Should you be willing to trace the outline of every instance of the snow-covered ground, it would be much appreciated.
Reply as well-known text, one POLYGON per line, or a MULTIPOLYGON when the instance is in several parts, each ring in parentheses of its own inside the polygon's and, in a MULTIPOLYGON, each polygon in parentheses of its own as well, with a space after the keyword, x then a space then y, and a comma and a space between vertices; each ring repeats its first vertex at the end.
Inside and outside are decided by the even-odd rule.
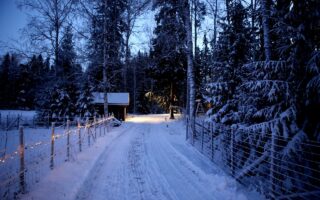
MULTIPOLYGON (((82 126, 79 131, 72 123, 71 125, 69 135, 64 124, 55 126, 54 133, 54 155, 51 157, 52 143, 52 132, 51 127, 40 127, 36 128, 24 127, 23 131, 24 135, 24 162, 26 189, 28 190, 32 189, 34 184, 40 181, 44 177, 48 175, 51 171, 50 169, 52 165, 51 158, 54 158, 53 159, 54 168, 64 164, 68 160, 75 160, 80 151, 80 150, 85 151, 93 144, 94 137, 98 140, 102 139, 109 130, 110 132, 110 127, 104 127, 98 123, 95 127, 93 126, 89 129, 82 126), (88 132, 90 135, 90 144, 89 141, 88 132), (69 145, 67 143, 69 137, 69 145)), ((19 193, 20 169, 19 140, 19 130, 15 127, 7 131, 0 128, 0 199, 13 199, 19 193)), ((32 119, 32 114, 28 113, 24 117, 30 116, 32 119)), ((14 113, 11 110, 10 113, 14 113)))
POLYGON ((120 127, 114 129, 96 142, 93 146, 78 154, 73 161, 64 163, 53 170, 38 183, 32 186, 28 194, 21 197, 25 199, 106 199, 110 200, 135 199, 157 200, 176 199, 186 200, 227 199, 262 199, 257 193, 249 192, 242 188, 231 178, 225 174, 206 158, 185 142, 185 129, 182 121, 168 121, 168 115, 145 115, 132 117, 120 127))
MULTIPOLYGON (((0 113, 2 117, 6 117, 7 115, 10 116, 17 116, 19 115, 26 118, 31 119, 36 115, 36 111, 32 110, 28 111, 24 110, 0 110, 0 113)), ((3 119, 4 121, 4 118, 3 119)))
POLYGON ((11 129, 19 125, 29 125, 29 126, 33 124, 36 115, 36 111, 32 110, 28 111, 22 110, 0 110, 0 128, 4 129, 7 128, 8 125, 10 130, 11 129), (19 118, 19 122, 17 122, 18 116, 19 118))

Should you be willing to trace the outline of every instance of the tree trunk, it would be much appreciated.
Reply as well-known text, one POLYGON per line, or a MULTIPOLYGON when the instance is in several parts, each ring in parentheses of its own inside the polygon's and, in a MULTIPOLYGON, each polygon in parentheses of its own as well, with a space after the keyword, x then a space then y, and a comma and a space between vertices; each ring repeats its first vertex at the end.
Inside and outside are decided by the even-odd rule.
POLYGON ((255 12, 256 6, 255 8, 256 3, 255 5, 255 0, 251 0, 251 11, 252 9, 251 14, 251 25, 252 33, 254 31, 255 23, 255 12))
POLYGON ((226 7, 227 19, 228 24, 230 24, 230 0, 226 0, 225 3, 226 3, 226 7))
POLYGON ((215 4, 214 19, 214 32, 213 39, 214 45, 216 45, 217 39, 217 21, 218 7, 218 0, 215 0, 215 4))
MULTIPOLYGON (((103 35, 104 33, 103 39, 104 37, 103 48, 103 83, 104 101, 104 114, 107 118, 108 116, 108 104, 107 89, 108 91, 107 84, 108 81, 107 76, 107 47, 106 32, 106 28, 107 22, 105 14, 104 17, 104 28, 103 35)), ((106 0, 104 2, 104 12, 106 12, 106 8, 107 4, 106 0)))
POLYGON ((198 54, 197 49, 197 34, 198 36, 197 27, 197 11, 198 7, 197 9, 198 4, 197 0, 194 0, 194 49, 195 47, 194 53, 194 57, 195 55, 194 59, 197 60, 196 58, 198 54))
POLYGON ((55 74, 57 77, 58 65, 59 49, 59 32, 57 28, 56 27, 55 40, 55 50, 54 48, 55 54, 54 52, 55 56, 55 74))
POLYGON ((270 61, 271 59, 271 51, 270 34, 270 26, 269 22, 270 12, 270 1, 268 0, 261 0, 262 16, 263 34, 264 38, 263 42, 264 41, 265 59, 266 61, 270 61))
POLYGON ((186 50, 187 58, 187 75, 189 86, 189 97, 190 120, 192 133, 194 133, 194 120, 195 111, 194 107, 195 101, 195 89, 194 70, 193 61, 192 46, 193 48, 192 41, 192 29, 190 17, 190 7, 189 2, 188 0, 184 0, 185 5, 184 8, 185 26, 187 34, 186 40, 187 40, 186 50))
POLYGON ((171 81, 170 88, 170 108, 169 106, 170 112, 170 119, 174 119, 173 106, 174 101, 173 88, 173 84, 171 81))
POLYGON ((255 43, 256 39, 254 38, 256 38, 255 25, 255 20, 256 4, 256 0, 251 0, 251 11, 252 9, 251 14, 251 32, 254 39, 253 50, 252 60, 255 61, 256 59, 255 43))
POLYGON ((59 23, 58 8, 58 4, 57 0, 55 0, 54 4, 55 14, 54 22, 55 34, 54 48, 55 60, 55 75, 57 75, 58 65, 59 49, 59 23))
POLYGON ((130 21, 131 13, 131 9, 130 4, 128 4, 127 9, 127 20, 126 18, 127 24, 125 40, 125 64, 123 68, 123 82, 124 92, 128 91, 127 90, 127 70, 129 66, 130 53, 129 42, 130 37, 131 33, 131 19, 130 21))
POLYGON ((137 91, 135 90, 137 90, 136 77, 136 64, 134 64, 133 69, 133 80, 134 84, 133 89, 133 112, 136 113, 136 97, 137 99, 136 95, 137 91))
POLYGON ((190 99, 189 98, 190 94, 189 96, 190 91, 190 87, 189 82, 187 77, 187 88, 186 97, 187 95, 186 102, 186 115, 189 116, 190 114, 190 101, 189 103, 190 99))

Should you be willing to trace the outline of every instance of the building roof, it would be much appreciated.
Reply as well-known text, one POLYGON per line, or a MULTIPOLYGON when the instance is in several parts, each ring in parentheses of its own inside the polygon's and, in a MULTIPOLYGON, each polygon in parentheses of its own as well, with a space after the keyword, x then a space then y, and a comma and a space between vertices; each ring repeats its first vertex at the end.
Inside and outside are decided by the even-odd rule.
MULTIPOLYGON (((117 105, 128 106, 129 104, 129 93, 107 93, 108 104, 111 105, 117 105)), ((96 104, 103 104, 104 102, 104 94, 99 92, 93 92, 93 99, 94 97, 93 103, 96 104)))

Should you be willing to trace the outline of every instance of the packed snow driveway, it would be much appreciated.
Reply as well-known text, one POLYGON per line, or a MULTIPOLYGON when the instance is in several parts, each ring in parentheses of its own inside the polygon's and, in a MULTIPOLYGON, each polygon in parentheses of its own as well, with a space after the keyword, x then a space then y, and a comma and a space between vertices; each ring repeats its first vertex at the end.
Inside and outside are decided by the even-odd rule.
POLYGON ((76 199, 139 200, 165 200, 169 199, 194 200, 233 199, 247 199, 247 195, 237 189, 237 185, 235 181, 225 175, 206 158, 185 142, 184 137, 185 132, 182 121, 173 121, 167 120, 168 115, 147 115, 143 116, 136 116, 128 120, 125 124, 127 128, 123 131, 109 143, 100 155, 87 177, 76 194, 76 199))

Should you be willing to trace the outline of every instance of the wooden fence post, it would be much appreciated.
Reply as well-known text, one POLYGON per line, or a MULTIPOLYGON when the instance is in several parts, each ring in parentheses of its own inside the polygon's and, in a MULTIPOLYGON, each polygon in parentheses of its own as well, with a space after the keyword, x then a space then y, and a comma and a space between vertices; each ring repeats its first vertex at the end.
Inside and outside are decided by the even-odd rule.
MULTIPOLYGON (((106 132, 109 132, 110 124, 109 120, 106 120, 106 132)), ((107 117, 107 119, 108 119, 108 118, 107 117)))
POLYGON ((230 143, 231 149, 230 153, 231 153, 230 157, 230 161, 231 173, 233 177, 235 174, 235 168, 234 164, 235 166, 234 159, 234 138, 236 127, 234 126, 231 127, 230 138, 230 143))
POLYGON ((103 135, 106 135, 106 129, 107 121, 105 117, 103 117, 103 135))
POLYGON ((87 132, 88 138, 88 145, 90 148, 90 129, 89 131, 90 127, 89 122, 89 118, 87 118, 86 123, 87 132))
POLYGON ((189 118, 190 117, 186 116, 186 140, 188 140, 189 136, 189 118))
POLYGON ((93 121, 94 129, 94 137, 96 140, 96 116, 94 116, 94 123, 93 121))
POLYGON ((54 150, 55 136, 55 132, 54 134, 55 128, 55 122, 52 122, 52 126, 51 131, 52 129, 51 134, 51 151, 50 158, 51 156, 50 161, 50 168, 53 169, 54 167, 54 150))
POLYGON ((48 127, 50 126, 50 114, 48 113, 47 128, 48 127))
POLYGON ((192 144, 194 147, 195 143, 196 129, 196 126, 195 117, 192 115, 191 115, 189 123, 190 122, 191 122, 190 125, 192 137, 192 144))
POLYGON ((201 152, 203 153, 204 139, 204 133, 205 125, 205 121, 203 121, 202 124, 201 140, 201 152))
POLYGON ((18 113, 17 122, 17 129, 19 129, 20 125, 20 115, 18 113))
POLYGON ((67 128, 66 126, 67 132, 67 161, 69 161, 70 157, 70 121, 68 118, 67 123, 67 128))
POLYGON ((76 120, 78 121, 77 126, 78 132, 79 146, 79 150, 81 153, 82 149, 81 144, 82 146, 81 141, 81 128, 80 119, 76 120))
POLYGON ((102 122, 102 118, 100 118, 99 123, 99 135, 101 138, 102 134, 101 126, 102 122))
POLYGON ((211 159, 213 162, 214 158, 214 148, 213 133, 213 125, 212 121, 209 125, 210 132, 211 142, 211 159))
POLYGON ((275 160, 276 162, 275 154, 276 148, 275 150, 276 144, 276 132, 274 127, 271 127, 271 139, 270 156, 270 189, 270 193, 271 199, 275 199, 275 192, 276 188, 275 177, 275 160))
POLYGON ((23 128, 24 127, 20 126, 19 131, 19 139, 20 145, 19 144, 20 161, 20 171, 19 175, 20 181, 20 190, 23 195, 25 192, 25 185, 26 187, 25 178, 25 168, 24 155, 24 151, 25 147, 24 146, 24 133, 23 128))

